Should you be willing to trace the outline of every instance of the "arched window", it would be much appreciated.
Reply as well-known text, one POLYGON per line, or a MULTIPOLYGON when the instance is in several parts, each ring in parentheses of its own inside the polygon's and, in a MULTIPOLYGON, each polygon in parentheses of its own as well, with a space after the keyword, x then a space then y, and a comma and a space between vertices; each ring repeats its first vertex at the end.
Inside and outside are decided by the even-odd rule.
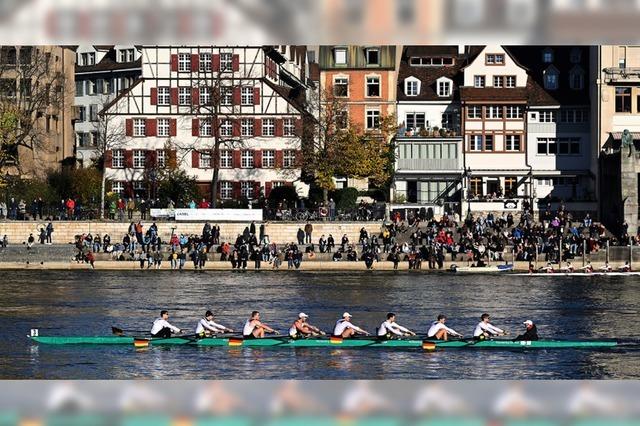
POLYGON ((545 70, 544 75, 544 85, 545 89, 550 90, 554 90, 558 89, 559 85, 559 72, 553 65, 545 70))
POLYGON ((570 88, 574 90, 582 90, 584 87, 584 81, 585 73, 583 69, 579 66, 575 66, 570 72, 570 79, 569 84, 570 82, 570 88))

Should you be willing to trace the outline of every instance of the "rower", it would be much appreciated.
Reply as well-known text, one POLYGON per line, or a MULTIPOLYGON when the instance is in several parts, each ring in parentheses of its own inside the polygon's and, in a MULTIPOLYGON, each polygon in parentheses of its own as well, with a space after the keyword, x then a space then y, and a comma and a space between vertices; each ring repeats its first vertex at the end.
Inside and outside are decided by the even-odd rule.
POLYGON ((554 273, 554 270, 552 265, 549 261, 546 266, 541 268, 544 272, 549 273, 554 273))
POLYGON ((174 326, 168 322, 169 314, 167 310, 162 310, 160 313, 160 317, 154 320, 150 333, 152 337, 169 338, 172 333, 180 333, 182 330, 179 328, 174 326))
POLYGON ((481 321, 479 322, 474 331, 474 340, 484 340, 490 338, 494 336, 503 336, 508 334, 507 332, 501 329, 490 324, 490 314, 484 313, 481 317, 481 321))
POLYGON ((461 338, 463 337, 463 335, 450 328, 445 325, 447 318, 445 315, 439 314, 437 320, 433 322, 427 334, 427 338, 447 341, 449 336, 449 335, 461 338))
POLYGON ((387 313, 386 320, 379 326, 377 334, 378 338, 384 338, 388 339, 394 336, 400 337, 409 336, 415 336, 416 334, 408 329, 396 323, 396 315, 393 313, 387 313))
POLYGON ((603 267, 600 269, 604 272, 610 272, 612 271, 612 267, 610 266, 608 261, 605 261, 605 263, 603 267))
POLYGON ((593 266, 592 266, 590 261, 587 261, 587 264, 583 267, 582 268, 585 272, 586 273, 593 273, 593 266))
POLYGON ((215 322, 213 313, 209 309, 205 314, 204 318, 200 319, 196 328, 195 333, 201 337, 208 336, 215 334, 227 332, 232 333, 233 330, 215 322))
POLYGON ((264 323, 260 322, 260 313, 257 311, 253 311, 250 318, 246 322, 243 331, 243 338, 248 339, 264 338, 265 332, 268 333, 280 334, 279 332, 271 328, 264 323))
POLYGON ((327 334, 318 328, 306 322, 309 316, 306 314, 301 312, 298 316, 298 318, 291 326, 289 330, 289 336, 294 339, 305 337, 323 335, 327 334))
POLYGON ((567 261, 566 263, 566 267, 563 269, 568 273, 572 273, 574 272, 574 268, 570 261, 567 261))
POLYGON ((617 271, 624 272, 631 272, 631 267, 628 261, 625 261, 625 264, 617 269, 619 270, 617 271))
POLYGON ((522 334, 517 336, 513 341, 536 341, 540 339, 537 333, 537 327, 531 320, 527 320, 523 323, 526 327, 526 331, 522 334))
POLYGON ((337 337, 348 338, 352 337, 356 334, 363 334, 369 337, 370 333, 356 326, 350 322, 352 315, 347 312, 345 312, 340 320, 337 321, 334 330, 333 335, 337 337))

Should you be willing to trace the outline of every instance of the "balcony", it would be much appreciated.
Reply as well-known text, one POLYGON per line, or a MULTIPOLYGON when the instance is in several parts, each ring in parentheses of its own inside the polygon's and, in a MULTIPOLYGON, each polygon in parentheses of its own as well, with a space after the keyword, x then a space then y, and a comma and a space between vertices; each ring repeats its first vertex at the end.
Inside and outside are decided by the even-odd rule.
POLYGON ((404 172, 427 171, 460 171, 461 169, 459 162, 459 159, 398 159, 396 162, 396 171, 400 173, 404 172))
POLYGON ((620 81, 629 82, 640 82, 640 68, 616 67, 609 68, 605 68, 604 73, 606 74, 605 81, 608 82, 616 82, 620 81))
POLYGON ((442 138, 461 138, 461 133, 459 129, 441 129, 437 127, 429 128, 412 129, 408 129, 404 127, 400 127, 396 133, 397 138, 414 138, 418 139, 435 138, 441 139, 442 138))

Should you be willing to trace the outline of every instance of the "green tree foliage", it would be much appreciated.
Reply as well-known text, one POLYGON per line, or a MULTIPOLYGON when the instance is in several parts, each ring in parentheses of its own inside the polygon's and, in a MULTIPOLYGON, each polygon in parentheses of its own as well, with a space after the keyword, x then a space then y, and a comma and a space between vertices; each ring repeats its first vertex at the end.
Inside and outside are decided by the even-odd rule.
POLYGON ((158 183, 158 198, 163 202, 169 199, 173 200, 176 206, 186 206, 192 200, 199 200, 199 192, 194 178, 189 176, 184 170, 172 168, 165 173, 161 174, 158 183))

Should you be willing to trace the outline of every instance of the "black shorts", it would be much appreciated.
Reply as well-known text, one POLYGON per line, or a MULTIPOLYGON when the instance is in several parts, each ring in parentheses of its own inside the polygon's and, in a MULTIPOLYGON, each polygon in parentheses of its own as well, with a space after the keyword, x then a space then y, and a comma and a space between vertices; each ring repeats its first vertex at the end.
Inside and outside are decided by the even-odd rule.
POLYGON ((247 340, 256 339, 256 337, 252 334, 250 335, 243 335, 243 339, 247 340))

